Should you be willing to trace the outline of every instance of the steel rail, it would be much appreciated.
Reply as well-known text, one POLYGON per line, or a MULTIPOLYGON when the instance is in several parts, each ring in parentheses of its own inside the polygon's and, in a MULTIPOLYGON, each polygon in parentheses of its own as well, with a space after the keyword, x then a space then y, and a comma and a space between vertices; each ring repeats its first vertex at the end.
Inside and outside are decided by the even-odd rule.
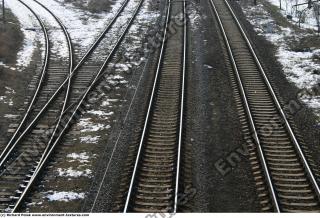
POLYGON ((3 153, 0 157, 0 170, 1 168, 8 157, 11 151, 15 148, 18 143, 25 135, 34 125, 42 114, 43 114, 50 104, 62 90, 63 88, 69 80, 71 78, 75 75, 77 71, 84 62, 93 51, 98 45, 104 37, 105 35, 113 25, 129 1, 130 0, 126 0, 116 14, 114 18, 113 18, 105 29, 91 46, 89 49, 72 71, 71 75, 70 75, 66 78, 47 102, 38 113, 36 116, 21 134, 17 140, 15 141, 13 145, 9 145, 4 149, 3 153))
MULTIPOLYGON (((36 0, 32 0, 35 2, 45 9, 47 12, 51 14, 51 15, 57 22, 63 31, 68 45, 69 57, 69 75, 71 74, 73 66, 73 53, 71 39, 69 34, 66 29, 66 28, 58 17, 57 17, 46 7, 36 0)), ((67 89, 63 106, 55 129, 53 133, 52 132, 52 137, 47 145, 44 153, 42 154, 45 154, 52 140, 54 135, 58 128, 58 126, 62 118, 67 102, 69 94, 70 86, 71 82, 71 78, 69 78, 68 85, 67 89)), ((32 13, 37 14, 31 8, 29 5, 28 7, 30 11, 31 9, 32 13)), ((26 117, 28 114, 25 116, 26 117)))
MULTIPOLYGON (((162 63, 163 63, 164 53, 167 37, 169 25, 172 0, 169 0, 167 9, 166 14, 166 19, 161 48, 153 85, 152 91, 150 97, 148 108, 146 115, 143 129, 138 149, 138 151, 130 183, 127 195, 123 212, 126 213, 128 212, 130 202, 132 197, 132 193, 134 184, 137 174, 137 170, 139 162, 141 158, 142 149, 145 139, 147 129, 153 104, 155 99, 155 94, 157 85, 162 63)), ((186 34, 187 23, 186 18, 186 5, 185 0, 183 0, 183 10, 184 32, 183 30, 184 35, 183 40, 184 40, 183 47, 184 52, 183 57, 183 67, 182 72, 183 70, 181 89, 181 99, 180 106, 181 104, 180 116, 178 144, 177 164, 176 175, 175 189, 174 193, 173 212, 176 213, 178 204, 178 190, 179 186, 180 164, 181 151, 182 137, 183 113, 184 103, 185 83, 186 61, 186 49, 187 45, 186 43, 187 39, 186 34)))
POLYGON ((298 141, 288 120, 275 93, 271 84, 258 58, 250 42, 239 21, 230 5, 227 1, 228 0, 224 0, 231 13, 237 24, 241 32, 242 36, 243 36, 258 67, 265 81, 278 110, 281 115, 281 116, 285 123, 285 125, 290 136, 292 140, 296 150, 302 161, 302 163, 310 180, 318 198, 320 201, 320 190, 319 186, 304 154, 298 141))
MULTIPOLYGON (((70 76, 72 72, 73 64, 73 50, 71 39, 69 34, 66 29, 66 28, 58 17, 53 14, 50 10, 41 3, 36 0, 32 0, 38 4, 48 12, 55 20, 58 23, 62 30, 66 39, 68 45, 69 61, 69 74, 67 78, 68 80, 68 84, 66 92, 65 98, 58 121, 56 127, 55 127, 49 142, 47 146, 49 146, 50 145, 57 130, 59 124, 63 115, 64 111, 65 110, 68 98, 71 84, 71 78, 70 76)), ((0 164, 0 168, 1 168, 15 146, 20 140, 20 138, 19 138, 12 147, 9 151, 4 157, 1 154, 0 159, 1 160, 2 159, 1 163, 0 164)), ((23 124, 23 122, 20 123, 20 128, 16 129, 16 134, 20 129, 23 124)), ((29 114, 30 111, 24 115, 26 119, 29 114)), ((28 6, 30 11, 31 10, 36 14, 31 8, 32 7, 28 6)), ((15 134, 10 141, 11 142, 15 138, 15 134)), ((4 153, 8 151, 5 149, 2 154, 4 154, 4 153)), ((34 95, 34 99, 38 96, 34 95)), ((30 110, 31 108, 34 105, 31 105, 30 110)), ((9 144, 10 147, 10 142, 9 144)))
POLYGON ((186 12, 187 14, 186 7, 186 0, 183 0, 183 22, 184 28, 183 33, 184 31, 183 38, 183 59, 182 74, 181 95, 181 99, 180 106, 181 104, 179 130, 178 149, 177 160, 176 179, 175 190, 174 205, 174 209, 173 213, 176 213, 179 205, 178 204, 179 190, 180 170, 181 154, 181 150, 183 138, 183 126, 184 108, 185 88, 186 67, 187 49, 187 21, 186 12))
MULTIPOLYGON (((69 75, 71 75, 73 67, 73 50, 70 36, 66 29, 66 28, 58 17, 54 14, 48 8, 38 1, 37 0, 33 0, 51 14, 56 20, 59 24, 61 28, 62 28, 65 35, 67 42, 68 40, 69 59, 69 75)), ((53 133, 51 133, 51 136, 49 141, 44 151, 40 160, 45 157, 46 154, 55 136, 60 124, 65 111, 69 96, 70 92, 71 84, 71 77, 69 77, 67 88, 65 95, 65 97, 62 108, 60 114, 60 115, 54 129, 53 133)))
POLYGON ((55 148, 71 123, 76 114, 88 95, 91 90, 95 87, 97 83, 101 78, 103 76, 104 72, 103 72, 109 63, 111 59, 120 45, 124 38, 126 34, 130 28, 144 1, 145 0, 140 0, 139 4, 134 12, 133 16, 130 20, 119 38, 101 67, 98 72, 91 84, 83 94, 78 103, 72 114, 68 120, 57 138, 54 142, 50 149, 47 153, 45 157, 39 161, 38 165, 30 180, 26 186, 23 192, 19 198, 12 211, 10 212, 14 213, 20 206, 23 201, 24 198, 28 192, 47 161, 55 148))
POLYGON ((160 71, 162 60, 163 60, 164 48, 167 36, 168 27, 170 15, 171 4, 171 0, 168 0, 168 6, 166 14, 166 19, 165 28, 163 36, 160 54, 154 81, 149 104, 143 130, 136 160, 133 172, 131 179, 129 188, 128 192, 124 209, 124 213, 126 213, 128 209, 129 204, 131 197, 132 190, 135 177, 137 170, 138 164, 141 154, 141 152, 143 144, 147 126, 150 114, 155 92, 157 82, 160 71))
POLYGON ((280 212, 280 208, 278 203, 278 199, 274 188, 268 167, 266 161, 258 134, 258 132, 255 125, 251 111, 244 88, 236 62, 234 58, 232 50, 230 45, 222 22, 220 18, 220 16, 214 3, 213 0, 210 0, 214 13, 218 21, 227 49, 229 56, 231 60, 232 66, 239 84, 240 91, 245 107, 249 120, 251 129, 253 133, 253 137, 257 146, 259 156, 265 177, 266 177, 268 187, 271 193, 271 199, 274 206, 276 212, 280 212))
POLYGON ((25 6, 36 18, 40 24, 41 27, 44 33, 45 43, 45 55, 43 63, 42 71, 41 72, 41 76, 38 84, 36 90, 30 103, 25 114, 10 140, 7 144, 3 151, 1 152, 0 159, 1 160, 6 153, 7 151, 18 134, 20 130, 24 124, 31 111, 36 99, 37 99, 38 95, 43 83, 47 70, 49 58, 49 51, 50 47, 49 38, 47 31, 44 24, 37 14, 26 4, 21 0, 18 0, 21 4, 25 6))

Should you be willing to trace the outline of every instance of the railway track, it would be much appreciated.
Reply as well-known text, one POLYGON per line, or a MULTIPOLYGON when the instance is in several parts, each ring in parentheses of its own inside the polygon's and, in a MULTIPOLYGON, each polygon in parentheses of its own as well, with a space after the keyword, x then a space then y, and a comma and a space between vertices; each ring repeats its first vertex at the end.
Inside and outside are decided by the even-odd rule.
MULTIPOLYGON (((97 46, 101 43, 104 38, 106 38, 106 34, 110 31, 111 27, 113 26, 117 19, 123 11, 129 0, 125 0, 113 19, 111 20, 109 24, 92 45, 74 68, 67 78, 66 78, 59 84, 58 88, 54 89, 52 87, 53 93, 46 93, 46 99, 41 100, 44 102, 42 106, 35 106, 34 101, 28 101, 24 104, 30 104, 22 120, 21 119, 19 124, 13 124, 14 129, 10 129, 9 132, 14 132, 14 133, 6 147, 2 153, 5 153, 10 148, 14 141, 19 141, 26 133, 26 131, 21 130, 24 125, 26 129, 32 128, 42 114, 48 109, 50 105, 54 103, 55 99, 59 96, 60 92, 64 90, 66 85, 68 85, 69 81, 76 75, 79 68, 83 66, 83 65, 87 59, 91 58, 91 65, 92 63, 92 59, 95 59, 89 56, 94 52, 97 46), (32 108, 34 112, 34 116, 30 116, 31 108, 32 108), (31 121, 26 123, 27 116, 31 121)), ((37 89, 37 90, 41 88, 42 82, 42 77, 38 82, 37 89)), ((37 99, 37 92, 33 95, 32 99, 37 99)), ((93 64, 92 68, 99 69, 99 66, 94 66, 97 64, 93 64)), ((45 67, 43 66, 42 75, 46 73, 45 67)), ((54 16, 47 8, 45 9, 54 16)), ((37 83, 37 82, 33 81, 33 84, 37 83)), ((104 56, 101 53, 100 56, 104 56)), ((95 54, 98 56, 99 56, 99 54, 95 54)), ((53 84, 51 82, 50 86, 53 84)), ((0 160, 2 159, 2 154, 0 160)), ((40 6, 44 7, 43 5, 40 6)), ((87 67, 90 68, 90 66, 87 67)))
MULTIPOLYGON (((2 188, 0 203, 0 209, 3 211, 14 212, 19 209, 25 197, 53 152, 59 141, 77 116, 82 108, 81 107, 89 93, 96 85, 103 74, 106 67, 111 60, 115 52, 128 31, 141 7, 143 0, 136 0, 131 1, 127 0, 123 4, 113 19, 80 61, 52 91, 51 96, 44 101, 44 105, 32 106, 32 113, 36 116, 30 116, 30 122, 22 121, 28 123, 22 125, 16 132, 4 151, 1 157, 0 171, 1 169, 0 181, 2 188), (104 44, 109 45, 110 49, 103 48, 97 49, 98 44, 104 44), (111 42, 109 33, 117 36, 115 40, 111 42), (126 18, 126 13, 132 13, 131 18, 126 18), (60 106, 56 109, 52 109, 58 104, 60 106), (127 9, 128 4, 132 5, 127 9)), ((50 10, 38 2, 36 2, 53 16, 58 20, 50 10)), ((29 6, 25 4, 36 16, 36 13, 29 6)), ((51 88, 53 83, 46 82, 51 88)), ((63 28, 61 21, 60 26, 63 28)), ((41 90, 45 89, 41 86, 41 90)), ((39 97, 34 98, 39 99, 39 97)))
POLYGON ((212 8, 219 25, 232 69, 233 76, 236 86, 235 92, 239 96, 238 101, 243 109, 240 116, 248 144, 250 158, 256 182, 262 209, 266 211, 287 212, 315 212, 320 210, 319 200, 320 192, 318 184, 309 164, 305 154, 283 110, 267 76, 262 67, 253 49, 251 44, 229 4, 226 0, 210 0, 212 8))
POLYGON ((184 101, 185 75, 186 69, 187 29, 185 8, 186 10, 186 1, 181 1, 169 0, 166 15, 166 21, 162 44, 147 112, 138 150, 123 211, 126 212, 176 212, 178 207, 179 180, 180 168, 180 161, 182 141, 184 101), (174 28, 174 33, 170 32, 174 28))
MULTIPOLYGON (((0 197, 0 209, 2 210, 6 209, 15 196, 18 189, 23 180, 27 180, 30 168, 32 171, 32 165, 26 164, 24 158, 37 158, 37 149, 43 149, 42 145, 35 149, 32 139, 39 137, 44 132, 43 129, 47 126, 49 122, 56 119, 59 115, 62 105, 64 105, 65 99, 63 95, 59 98, 60 104, 57 104, 51 107, 47 114, 35 125, 32 124, 33 130, 30 127, 29 138, 23 141, 20 141, 21 136, 20 131, 30 124, 36 116, 36 109, 44 105, 48 94, 53 93, 54 91, 59 85, 71 72, 73 65, 73 57, 71 40, 65 28, 59 19, 52 14, 51 14, 61 29, 56 30, 55 27, 45 24, 41 17, 27 4, 23 1, 19 0, 19 2, 32 12, 39 22, 44 33, 46 48, 44 62, 38 84, 30 102, 25 102, 29 105, 24 115, 7 145, 0 155, 0 180, 1 186, 0 197), (52 36, 57 31, 62 31, 65 38, 65 46, 67 47, 69 54, 69 60, 64 61, 53 52, 53 49, 57 49, 57 43, 52 36), (19 149, 14 149, 18 143, 19 143, 19 149), (16 165, 15 169, 11 168, 16 165), (32 156, 30 152, 34 152, 32 156), (30 154, 26 153, 27 150, 30 154)), ((46 9, 47 12, 51 13, 51 12, 46 9)), ((69 88, 69 85, 66 90, 66 92, 69 88)), ((35 0, 33 3, 37 3, 35 0)))

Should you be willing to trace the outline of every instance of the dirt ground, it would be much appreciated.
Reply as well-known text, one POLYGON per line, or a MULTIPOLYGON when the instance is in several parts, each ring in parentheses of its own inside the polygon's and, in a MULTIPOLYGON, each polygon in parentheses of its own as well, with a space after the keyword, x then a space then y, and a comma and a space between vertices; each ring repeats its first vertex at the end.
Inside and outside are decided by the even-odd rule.
POLYGON ((190 42, 189 53, 188 79, 187 90, 187 117, 186 146, 190 147, 192 151, 192 163, 193 185, 197 191, 197 193, 192 201, 193 204, 192 211, 211 212, 248 212, 259 211, 259 204, 256 197, 254 180, 251 173, 250 164, 247 156, 241 156, 241 160, 235 166, 231 166, 227 159, 231 153, 241 146, 242 140, 241 130, 233 95, 231 84, 223 54, 218 33, 219 29, 217 25, 215 17, 210 8, 209 1, 201 1, 198 4, 194 1, 199 15, 202 15, 195 28, 190 24, 189 44, 190 42), (217 166, 220 161, 230 168, 229 172, 222 175, 217 166))
POLYGON ((9 10, 6 10, 6 21, 1 20, 0 27, 0 61, 4 62, 8 64, 14 64, 16 60, 16 56, 19 49, 21 47, 23 36, 20 30, 19 24, 15 17, 11 14, 9 10))
MULTIPOLYGON (((246 20, 244 15, 238 3, 236 2, 231 2, 234 9, 243 26, 244 26, 249 37, 252 42, 256 52, 262 63, 264 68, 272 83, 273 87, 277 93, 283 105, 287 105, 291 100, 297 100, 297 94, 300 90, 293 84, 289 82, 286 78, 281 66, 277 59, 275 55, 275 47, 268 41, 263 37, 257 35, 253 29, 252 25, 246 20)), ((312 160, 316 163, 320 163, 320 129, 318 124, 317 117, 310 108, 305 105, 301 103, 302 107, 297 113, 291 114, 292 118, 292 123, 296 126, 294 129, 297 134, 302 136, 300 138, 304 143, 307 150, 311 151, 312 156, 312 160)), ((303 49, 307 49, 310 43, 303 45, 303 49)), ((316 173, 319 169, 314 169, 316 173)), ((303 44, 303 40, 299 43, 303 44)), ((286 25, 290 25, 289 23, 286 25)))
POLYGON ((27 95, 27 87, 38 68, 37 63, 40 59, 40 55, 32 54, 35 60, 22 72, 18 71, 15 66, 17 57, 17 54, 21 48, 23 40, 23 34, 20 29, 19 23, 9 10, 6 10, 6 23, 0 23, 0 62, 3 62, 5 65, 0 65, 0 95, 5 100, 0 102, 0 119, 1 117, 0 128, 1 138, 0 143, 2 147, 5 140, 8 127, 11 121, 9 116, 16 116, 21 112, 18 112, 19 108, 23 107, 24 100, 27 95))
MULTIPOLYGON (((190 179, 189 183, 196 191, 195 196, 189 200, 187 209, 183 212, 260 212, 260 207, 250 164, 247 156, 240 156, 240 160, 235 165, 231 165, 227 160, 230 155, 243 144, 243 137, 230 81, 223 54, 215 17, 212 12, 208 1, 189 0, 194 6, 189 13, 197 14, 200 18, 196 23, 189 21, 188 26, 188 54, 185 127, 185 148, 188 152, 187 160, 191 166, 188 172, 190 179), (222 174, 217 165, 221 161, 231 168, 228 173, 222 174)), ((152 60, 157 58, 155 52, 145 66, 140 66, 133 75, 127 75, 127 79, 131 78, 135 87, 138 83, 139 77, 143 75, 140 86, 135 93, 135 89, 130 89, 124 84, 107 93, 109 98, 120 98, 125 100, 113 105, 117 112, 109 118, 113 127, 105 132, 99 145, 80 144, 76 128, 72 129, 62 142, 60 147, 38 187, 32 195, 32 201, 27 207, 27 211, 36 212, 90 212, 100 184, 103 195, 99 197, 94 212, 109 212, 113 209, 115 200, 119 190, 122 173, 131 143, 138 135, 137 125, 143 118, 149 91, 153 81, 152 60), (43 193, 49 193, 57 190, 70 189, 86 193, 86 199, 67 202, 51 202, 44 199, 43 193), (81 164, 94 172, 87 178, 59 178, 56 168, 78 168, 81 164), (66 158, 66 154, 85 152, 92 154, 92 159, 89 166, 66 158), (121 124, 128 107, 132 107, 126 125, 121 124), (131 104, 130 100, 135 94, 137 99, 131 104), (104 175, 111 159, 110 170, 104 175), (114 146, 119 141, 118 149, 113 151, 114 146), (123 136, 118 139, 121 131, 123 136), (106 180, 101 183, 105 175, 106 180)), ((284 103, 291 100, 299 90, 287 81, 280 65, 276 60, 274 47, 265 39, 255 33, 253 28, 245 17, 236 1, 231 1, 232 6, 249 36, 276 90, 284 103)), ((315 117, 309 108, 305 107, 293 116, 293 121, 297 126, 296 130, 301 134, 308 148, 312 151, 315 162, 320 163, 320 130, 315 121, 315 117)), ((14 63, 23 38, 17 26, 10 23, 6 25, 0 24, 0 58, 4 59, 9 63, 14 63)), ((23 101, 25 95, 23 91, 33 74, 34 65, 29 67, 22 76, 14 71, 0 67, 0 93, 5 93, 7 86, 13 87, 16 93, 13 102, 23 101)), ((102 1, 98 0, 90 0, 87 6, 83 5, 84 0, 65 0, 66 3, 71 3, 80 8, 91 12, 108 11, 115 0, 102 1)), ((18 111, 19 107, 0 104, 0 116, 13 111, 18 111)), ((10 121, 1 117, 0 132, 4 133, 7 129, 10 121)), ((310 45, 309 38, 299 42, 295 49, 304 49, 310 45)), ((164 11, 164 4, 155 4, 155 10, 164 11)), ((286 22, 274 12, 274 16, 281 22, 286 22)), ((35 62, 39 62, 39 56, 34 55, 35 62)), ((12 16, 12 23, 17 23, 12 16)), ((312 43, 319 43, 316 38, 312 43)), ((128 41, 122 49, 129 45, 128 41)))
POLYGON ((84 10, 88 10, 89 12, 96 13, 104 11, 107 12, 109 11, 112 4, 114 4, 115 0, 107 0, 103 1, 99 0, 91 0, 87 1, 83 0, 66 0, 63 2, 67 3, 71 3, 77 7, 84 10))

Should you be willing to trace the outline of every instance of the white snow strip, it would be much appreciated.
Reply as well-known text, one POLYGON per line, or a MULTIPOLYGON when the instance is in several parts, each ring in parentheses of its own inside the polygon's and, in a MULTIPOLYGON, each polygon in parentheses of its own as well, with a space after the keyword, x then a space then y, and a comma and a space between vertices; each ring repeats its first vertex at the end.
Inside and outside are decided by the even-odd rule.
POLYGON ((114 114, 114 112, 110 111, 112 112, 107 112, 99 110, 90 110, 86 112, 89 114, 95 115, 99 117, 103 117, 105 119, 109 119, 107 118, 114 114))
POLYGON ((27 203, 27 206, 34 206, 41 205, 44 203, 42 202, 30 202, 32 203, 27 203))
POLYGON ((111 106, 112 101, 113 102, 117 102, 120 100, 118 99, 107 99, 101 103, 101 106, 106 107, 107 106, 111 106))
POLYGON ((19 117, 19 115, 7 114, 6 115, 5 113, 4 118, 13 119, 19 117))
POLYGON ((125 80, 124 80, 122 76, 118 75, 109 75, 106 79, 107 81, 110 85, 115 86, 122 84, 126 84, 129 82, 125 80))
MULTIPOLYGON (((79 131, 82 132, 95 132, 105 129, 105 126, 102 124, 97 124, 89 123, 91 124, 86 124, 85 128, 79 131)), ((80 125, 83 125, 83 121, 82 124, 80 120, 80 125)))
POLYGON ((91 177, 92 173, 93 172, 89 169, 81 170, 75 170, 71 167, 67 168, 69 169, 65 169, 59 168, 57 169, 58 173, 59 176, 66 177, 75 177, 73 178, 82 177, 91 177))
POLYGON ((94 136, 94 137, 89 135, 88 136, 80 137, 80 142, 83 143, 93 144, 97 144, 100 138, 100 136, 94 136))
POLYGON ((67 155, 67 158, 72 159, 71 161, 68 162, 79 161, 81 163, 88 163, 90 158, 90 156, 85 152, 81 152, 83 153, 72 153, 67 155))
POLYGON ((72 200, 83 199, 85 197, 85 193, 67 192, 59 192, 55 191, 51 194, 47 194, 46 197, 49 201, 62 201, 67 202, 72 200))
POLYGON ((83 153, 72 153, 67 155, 67 158, 70 158, 76 160, 82 160, 80 161, 85 160, 85 161, 88 160, 90 158, 88 154, 85 152, 81 152, 83 153))
POLYGON ((111 127, 108 125, 106 125, 98 123, 93 123, 91 120, 90 122, 91 118, 83 118, 79 121, 78 125, 80 128, 80 132, 84 133, 85 132, 95 132, 100 131, 105 129, 109 129, 111 127))

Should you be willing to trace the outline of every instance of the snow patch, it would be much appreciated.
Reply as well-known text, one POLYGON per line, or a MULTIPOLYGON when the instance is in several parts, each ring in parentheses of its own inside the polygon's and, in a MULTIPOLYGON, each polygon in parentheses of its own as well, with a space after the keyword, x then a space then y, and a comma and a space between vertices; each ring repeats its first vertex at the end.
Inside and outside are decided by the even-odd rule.
POLYGON ((32 0, 24 0, 25 3, 31 8, 35 11, 37 12, 37 14, 44 23, 47 29, 48 35, 49 33, 50 47, 50 52, 54 54, 56 54, 60 57, 67 58, 69 57, 68 47, 65 35, 59 24, 49 12, 47 11, 41 6, 34 1, 32 0))
POLYGON ((19 117, 19 115, 7 114, 6 115, 5 113, 4 118, 12 119, 16 119, 15 118, 19 117))
POLYGON ((118 75, 109 75, 106 79, 109 84, 113 86, 116 86, 120 84, 126 84, 129 82, 125 80, 124 80, 122 76, 118 75))
POLYGON ((67 155, 67 158, 73 159, 70 161, 69 162, 79 161, 81 163, 88 163, 89 161, 90 156, 85 152, 81 152, 83 153, 72 153, 67 155))
POLYGON ((204 64, 204 68, 205 67, 209 69, 213 69, 214 68, 210 65, 206 64, 204 64))
POLYGON ((23 46, 17 55, 17 63, 16 65, 19 69, 20 70, 29 65, 31 61, 33 52, 36 47, 36 46, 38 39, 42 39, 43 42, 43 34, 39 24, 34 15, 23 5, 18 1, 16 0, 5 1, 8 7, 17 18, 18 19, 20 24, 21 30, 24 36, 23 42, 23 46))
POLYGON ((87 132, 95 132, 100 131, 105 129, 109 129, 111 127, 108 125, 106 125, 98 123, 96 124, 91 121, 90 122, 91 118, 83 118, 79 120, 78 126, 80 126, 80 132, 84 133, 87 132))
POLYGON ((72 38, 73 42, 85 49, 91 45, 95 40, 100 33, 114 16, 120 7, 122 2, 120 1, 116 1, 115 4, 111 5, 111 9, 109 13, 104 12, 100 13, 92 13, 76 8, 72 3, 68 3, 61 1, 41 0, 41 3, 50 9, 62 22, 66 26, 71 38, 72 38))
POLYGON ((95 116, 102 117, 103 119, 107 119, 115 113, 111 111, 112 112, 106 112, 99 110, 91 110, 87 111, 88 114, 97 115, 95 116))
POLYGON ((3 93, 7 95, 0 96, 0 103, 8 104, 9 106, 13 106, 13 99, 12 99, 14 95, 15 94, 16 94, 15 90, 14 90, 11 88, 7 86, 6 85, 5 90, 6 91, 3 93))
POLYGON ((101 106, 105 107, 106 106, 110 106, 112 102, 117 102, 120 100, 118 99, 108 99, 104 101, 103 101, 101 105, 101 106))
POLYGON ((281 1, 282 10, 280 11, 283 16, 286 17, 287 15, 291 15, 292 16, 292 20, 294 24, 298 25, 299 19, 299 12, 303 12, 304 22, 300 24, 302 25, 300 27, 307 29, 312 29, 316 30, 318 29, 315 15, 314 10, 313 8, 308 9, 308 5, 306 0, 296 0, 292 1, 284 0, 266 0, 271 4, 280 8, 280 3, 281 1), (297 7, 293 5, 299 4, 303 4, 301 3, 305 4, 297 7))
POLYGON ((198 11, 197 8, 192 8, 194 7, 190 8, 189 9, 188 16, 188 20, 190 23, 193 29, 197 30, 198 28, 199 30, 199 25, 201 18, 201 16, 200 16, 198 11))
POLYGON ((62 201, 67 202, 72 200, 83 199, 85 197, 85 193, 67 192, 59 192, 55 191, 51 194, 47 194, 46 197, 49 201, 62 201))
POLYGON ((86 136, 80 137, 80 142, 83 143, 93 144, 97 144, 100 138, 100 136, 93 136, 90 135, 86 136))
POLYGON ((69 169, 65 169, 59 168, 57 169, 58 173, 59 176, 66 177, 75 177, 73 178, 82 177, 91 177, 92 173, 93 172, 89 169, 81 170, 75 170, 71 167, 67 168, 69 169))
MULTIPOLYGON (((299 89, 310 89, 320 83, 320 75, 315 74, 313 70, 320 70, 320 64, 313 61, 312 57, 315 55, 320 53, 318 49, 312 49, 309 51, 292 51, 288 45, 288 37, 293 37, 298 39, 306 36, 306 33, 295 32, 290 28, 286 28, 276 25, 276 23, 269 13, 264 8, 262 4, 258 4, 257 6, 247 5, 242 5, 243 10, 249 21, 254 27, 258 34, 263 36, 272 43, 277 46, 277 50, 276 57, 283 67, 284 72, 288 80, 294 83, 299 89)), ((316 110, 320 110, 320 96, 314 96, 307 99, 302 99, 307 105, 316 110)))

